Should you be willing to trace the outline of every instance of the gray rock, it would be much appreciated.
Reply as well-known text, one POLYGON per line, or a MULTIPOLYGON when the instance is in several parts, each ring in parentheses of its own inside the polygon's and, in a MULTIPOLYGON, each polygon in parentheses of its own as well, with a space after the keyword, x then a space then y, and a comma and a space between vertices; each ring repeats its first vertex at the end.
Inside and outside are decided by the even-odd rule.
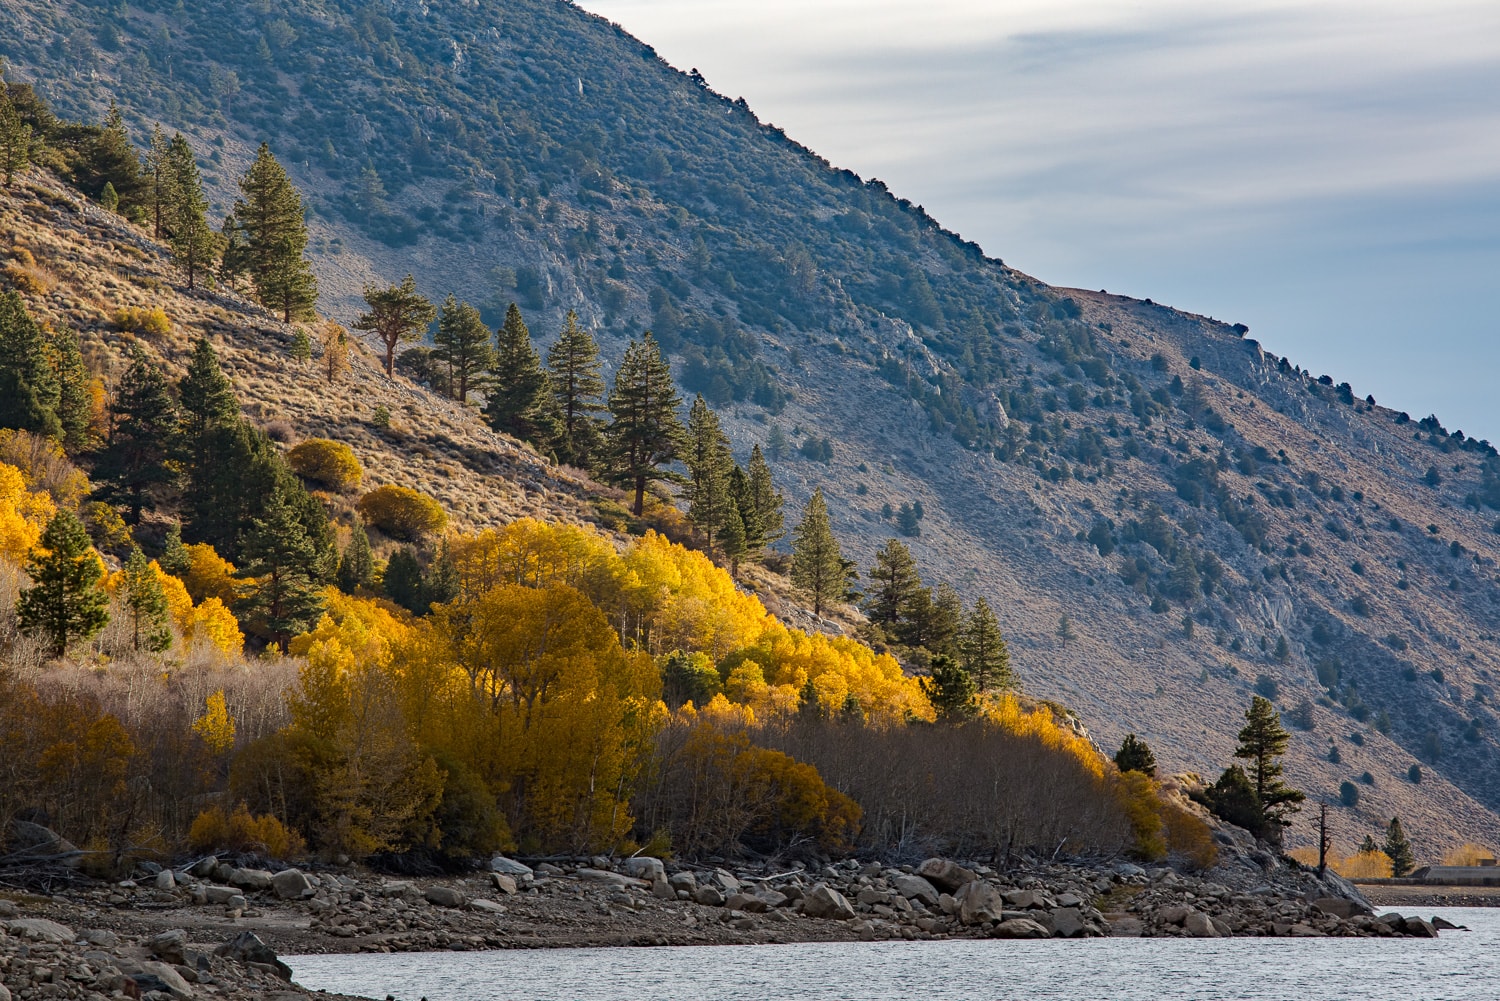
POLYGON ((283 979, 290 980, 292 971, 285 963, 281 962, 274 951, 256 935, 249 931, 243 931, 215 948, 215 954, 244 963, 258 963, 274 967, 283 979))
POLYGON ((966 926, 1001 921, 1005 901, 996 887, 988 882, 976 880, 963 885, 955 896, 959 909, 959 918, 966 926))
POLYGON ((230 885, 254 892, 269 889, 272 883, 273 876, 269 871, 252 869, 234 869, 227 881, 230 885))
POLYGON ((492 858, 489 864, 491 871, 519 878, 529 878, 533 876, 533 871, 530 867, 503 856, 497 855, 492 858))
POLYGON ((1114 867, 1114 871, 1120 875, 1127 878, 1136 877, 1142 877, 1146 876, 1146 870, 1139 866, 1126 862, 1120 862, 1114 867))
POLYGON ((916 874, 926 879, 936 888, 952 893, 964 884, 978 878, 974 872, 947 860, 936 858, 931 858, 924 861, 916 870, 916 874))
POLYGON ((727 909, 742 911, 748 913, 765 913, 768 909, 767 903, 759 897, 740 891, 729 896, 726 900, 724 905, 727 909))
POLYGON ((1076 906, 1054 908, 1050 913, 1055 936, 1068 938, 1080 936, 1085 928, 1082 911, 1076 906))
POLYGON ((172 871, 165 869, 155 875, 154 882, 154 886, 157 890, 170 891, 176 889, 176 880, 172 871))
POLYGON ((0 919, 8 920, 18 917, 20 912, 19 909, 14 902, 7 899, 0 898, 0 919))
POLYGON ((940 894, 931 882, 922 876, 907 874, 899 874, 891 877, 890 882, 895 891, 908 900, 916 900, 930 908, 937 908, 940 894))
POLYGON ((727 894, 733 894, 741 889, 741 881, 723 869, 715 869, 711 876, 715 883, 727 894))
POLYGON ((379 891, 380 895, 387 898, 402 897, 416 894, 417 890, 414 883, 407 881, 390 881, 382 884, 379 891))
POLYGON ((173 929, 155 935, 148 941, 147 947, 151 954, 169 963, 176 965, 184 965, 184 952, 188 939, 186 931, 182 929, 173 929))
POLYGON ((271 887, 278 899, 287 900, 295 900, 302 899, 312 896, 315 891, 314 887, 307 877, 297 869, 288 869, 274 875, 271 882, 271 887))
POLYGON ((1407 934, 1418 937, 1431 938, 1438 938, 1438 931, 1431 922, 1417 917, 1405 918, 1404 929, 1407 934))
POLYGON ((757 898, 765 902, 767 909, 775 909, 789 905, 792 901, 788 895, 771 889, 762 889, 756 893, 757 898))
POLYGON ((494 914, 504 913, 504 907, 496 901, 482 898, 471 901, 469 906, 474 910, 485 913, 494 914))
POLYGON ((192 865, 189 870, 192 875, 201 879, 207 879, 212 877, 218 864, 218 860, 213 855, 199 860, 192 865))
POLYGON ((239 890, 228 886, 210 885, 203 888, 208 904, 227 904, 229 900, 240 895, 239 890))
POLYGON ((1314 906, 1325 914, 1347 920, 1357 915, 1368 915, 1373 913, 1373 909, 1361 901, 1350 899, 1334 897, 1319 897, 1312 902, 1314 906))
POLYGON ((683 871, 671 874, 668 878, 668 882, 673 890, 685 890, 690 893, 697 888, 696 878, 691 872, 683 871))
POLYGON ((1084 902, 1082 898, 1073 893, 1063 893, 1056 898, 1055 902, 1057 907, 1063 908, 1076 907, 1081 907, 1084 902))
POLYGON ((75 933, 70 927, 47 919, 39 918, 22 918, 8 921, 6 926, 11 934, 23 939, 58 944, 70 944, 75 941, 75 933))
POLYGON ((119 945, 119 936, 113 931, 105 929, 93 929, 84 932, 81 936, 83 940, 91 945, 106 949, 112 949, 119 945))
POLYGON ((1041 906, 1040 896, 1036 891, 1029 889, 1012 889, 1004 892, 1002 896, 1006 904, 1016 909, 1031 909, 1041 906))
POLYGON ((1190 914, 1194 912, 1193 908, 1185 904, 1171 904, 1161 908, 1156 912, 1159 919, 1168 924, 1182 925, 1190 914))
POLYGON ((1003 921, 992 929, 991 936, 999 938, 1022 939, 1037 939, 1050 937, 1050 934, 1045 927, 1036 921, 1026 918, 1014 918, 1003 921))
POLYGON ((643 880, 606 870, 594 868, 579 868, 576 873, 578 878, 595 882, 599 882, 622 887, 630 887, 644 889, 649 889, 650 883, 643 880))
POLYGON ((512 895, 518 892, 518 886, 515 877, 505 873, 495 871, 490 873, 490 878, 493 888, 507 895, 512 895))
POLYGON ((652 895, 658 899, 667 900, 672 900, 676 899, 676 892, 664 877, 659 877, 652 882, 652 895))
POLYGON ((693 892, 692 897, 697 904, 708 906, 722 906, 725 901, 724 896, 716 887, 705 885, 696 888, 693 892))
POLYGON ((818 883, 805 896, 803 902, 803 913, 811 917, 838 920, 847 920, 855 917, 855 910, 848 900, 838 891, 822 883, 818 883))
POLYGON ((0 985, 0 1001, 12 1001, 12 995, 8 988, 1 984, 0 985))
POLYGON ((1185 918, 1182 923, 1184 929, 1189 936, 1207 938, 1220 937, 1220 933, 1213 923, 1210 917, 1202 912, 1193 910, 1185 918))
POLYGON ((456 888, 440 885, 436 885, 427 888, 424 893, 424 899, 436 906, 461 909, 467 905, 467 899, 464 893, 456 888))
POLYGON ((659 878, 665 878, 664 866, 661 860, 653 857, 636 856, 624 860, 622 866, 627 875, 653 883, 659 878))
POLYGON ((63 838, 51 829, 27 821, 13 820, 10 827, 10 846, 12 850, 32 855, 52 857, 62 855, 70 856, 62 863, 71 868, 77 868, 81 863, 81 854, 77 846, 63 838))
POLYGON ((193 996, 192 988, 179 972, 167 963, 150 961, 140 963, 140 972, 132 975, 138 989, 144 993, 146 989, 144 978, 153 978, 156 982, 150 986, 157 990, 165 990, 175 998, 189 998, 193 996))
POLYGON ((1470 930, 1465 926, 1459 925, 1445 919, 1440 916, 1435 916, 1430 922, 1436 930, 1470 930))

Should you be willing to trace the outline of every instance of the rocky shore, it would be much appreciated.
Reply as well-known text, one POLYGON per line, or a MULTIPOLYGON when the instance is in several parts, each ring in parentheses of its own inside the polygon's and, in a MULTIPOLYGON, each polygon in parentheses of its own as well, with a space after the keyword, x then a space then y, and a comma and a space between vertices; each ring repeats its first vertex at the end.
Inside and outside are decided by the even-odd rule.
POLYGON ((1226 845, 1229 860, 1202 874, 1114 863, 1022 861, 1008 868, 939 858, 898 866, 846 861, 824 865, 680 865, 649 858, 493 859, 486 870, 462 877, 398 879, 353 866, 259 867, 205 857, 171 869, 146 865, 129 881, 77 884, 53 895, 0 894, 0 999, 198 998, 285 1000, 303 996, 276 953, 375 952, 623 945, 633 946, 909 939, 1140 936, 1436 936, 1441 921, 1375 915, 1354 887, 1333 875, 1319 877, 1253 847, 1226 845))

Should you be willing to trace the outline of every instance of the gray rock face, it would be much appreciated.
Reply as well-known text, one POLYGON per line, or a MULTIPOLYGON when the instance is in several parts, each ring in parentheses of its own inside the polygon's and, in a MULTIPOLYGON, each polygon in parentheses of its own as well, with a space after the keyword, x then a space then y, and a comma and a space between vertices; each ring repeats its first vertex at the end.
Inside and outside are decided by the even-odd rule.
POLYGON ((1220 933, 1208 915, 1195 910, 1188 913, 1182 923, 1185 931, 1189 936, 1207 938, 1220 937, 1220 933))
POLYGON ((916 870, 916 874, 926 879, 938 889, 952 893, 964 884, 977 879, 976 873, 948 860, 931 858, 924 861, 916 870))
POLYGON ((1050 937, 1050 933, 1039 923, 1028 918, 1012 918, 1002 922, 994 928, 991 934, 997 938, 1024 939, 1037 939, 1050 937))
POLYGON ((274 967, 283 979, 290 980, 292 971, 285 963, 281 962, 274 951, 256 935, 249 931, 243 931, 216 948, 214 953, 243 963, 258 963, 274 967))
POLYGON ((471 902, 469 906, 474 910, 485 913, 494 914, 504 913, 504 907, 496 901, 482 898, 471 902))
POLYGON ((172 870, 163 870, 156 874, 154 880, 154 886, 157 890, 170 891, 176 889, 176 880, 172 870))
POLYGON ((147 945, 151 954, 169 963, 177 965, 184 965, 184 952, 188 941, 186 931, 182 929, 173 929, 161 933, 151 938, 147 945))
POLYGON ((1077 906, 1055 908, 1051 913, 1054 936, 1059 937, 1075 937, 1081 935, 1085 928, 1082 912, 1077 906))
POLYGON ((436 906, 460 909, 466 906, 468 902, 464 893, 456 888, 438 885, 429 887, 424 891, 424 899, 436 906))
POLYGON ((140 963, 140 972, 131 975, 137 987, 143 994, 147 990, 164 990, 176 998, 188 999, 193 997, 192 989, 187 982, 172 966, 162 962, 149 962, 140 963), (147 985, 147 979, 156 981, 147 985))
POLYGON ((1373 909, 1358 900, 1334 897, 1322 897, 1313 901, 1313 905, 1326 914, 1345 919, 1358 915, 1366 915, 1373 914, 1373 909))
POLYGON ((701 905, 710 906, 722 906, 725 901, 724 895, 715 887, 706 885, 695 888, 692 895, 694 901, 701 905))
POLYGON ((1164 923, 1181 925, 1194 910, 1186 904, 1172 904, 1161 908, 1158 912, 1158 916, 1164 923))
POLYGON ((523 878, 529 878, 533 876, 533 870, 529 867, 506 857, 497 855, 491 859, 489 865, 492 872, 500 873, 514 877, 523 878))
POLYGON ((278 873, 272 878, 271 887, 278 898, 285 900, 303 899, 314 894, 315 888, 306 875, 296 869, 289 869, 278 873))
POLYGON ((607 870, 592 868, 579 868, 575 874, 580 879, 626 887, 649 889, 650 882, 607 870))
POLYGON ((903 873, 893 876, 890 881, 893 888, 904 898, 917 901, 929 908, 937 908, 939 900, 940 893, 931 882, 922 876, 903 873))
POLYGON ((959 918, 966 925, 973 925, 1001 921, 1005 903, 1000 893, 992 883, 976 880, 963 885, 955 896, 959 906, 959 918))
POLYGON ((272 884, 273 876, 269 871, 250 869, 233 869, 227 882, 231 885, 245 890, 258 891, 268 889, 272 884))
POLYGON ((803 902, 803 913, 815 918, 842 920, 852 919, 855 915, 855 909, 842 894, 823 883, 818 883, 805 896, 803 902))
POLYGON ((682 871, 669 876, 667 881, 672 890, 685 890, 690 893, 697 888, 696 878, 692 872, 682 871))
POLYGON ((725 906, 729 909, 743 911, 747 913, 765 913, 768 909, 767 903, 761 898, 745 892, 741 891, 730 895, 725 902, 725 906))
POLYGON ((10 847, 14 850, 37 856, 47 856, 70 855, 64 864, 71 868, 77 868, 81 863, 78 847, 48 828, 28 821, 14 820, 10 827, 10 847))
POLYGON ((490 879, 493 887, 500 892, 508 895, 512 895, 518 892, 518 886, 514 876, 497 871, 490 874, 490 879))
POLYGON ((665 878, 665 870, 662 861, 656 858, 638 856, 624 860, 623 867, 627 875, 653 883, 657 878, 665 878))
POLYGON ((11 934, 24 939, 55 944, 63 944, 72 943, 75 939, 74 930, 65 925, 44 918, 21 918, 8 921, 6 926, 11 934))
POLYGON ((227 904, 231 899, 240 895, 239 891, 233 887, 225 886, 211 885, 204 888, 207 902, 211 904, 227 904))

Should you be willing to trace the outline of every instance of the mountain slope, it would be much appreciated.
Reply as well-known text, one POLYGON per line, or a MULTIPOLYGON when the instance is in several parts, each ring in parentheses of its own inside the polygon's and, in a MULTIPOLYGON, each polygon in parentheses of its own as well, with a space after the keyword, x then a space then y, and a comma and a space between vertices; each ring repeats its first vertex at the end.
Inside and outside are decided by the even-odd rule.
POLYGON ((833 442, 831 462, 788 458, 777 470, 795 503, 822 485, 846 548, 864 564, 895 527, 881 509, 921 499, 926 516, 913 546, 928 579, 945 579, 998 608, 1029 692, 1073 704, 1107 743, 1131 729, 1150 737, 1166 767, 1210 772, 1229 758, 1241 711, 1256 681, 1303 722, 1288 762, 1292 780, 1325 797, 1350 780, 1362 795, 1339 823, 1350 842, 1397 811, 1430 848, 1500 835, 1493 672, 1500 663, 1495 585, 1500 545, 1486 500, 1500 501, 1493 451, 1432 422, 1420 427, 1265 353, 1237 327, 1102 293, 1050 289, 984 256, 876 182, 833 168, 608 23, 551 0, 371 5, 350 2, 145 4, 107 11, 70 0, 41 7, 0 1, 0 51, 66 113, 96 117, 112 91, 143 130, 156 119, 190 134, 223 206, 258 140, 268 138, 309 195, 325 309, 348 319, 362 282, 413 273, 432 296, 453 290, 490 311, 518 298, 537 331, 552 331, 573 307, 616 359, 627 336, 652 327, 675 356, 680 380, 721 408, 739 450, 782 433, 833 442), (1079 638, 1062 644, 1056 626, 1065 613, 1079 638))

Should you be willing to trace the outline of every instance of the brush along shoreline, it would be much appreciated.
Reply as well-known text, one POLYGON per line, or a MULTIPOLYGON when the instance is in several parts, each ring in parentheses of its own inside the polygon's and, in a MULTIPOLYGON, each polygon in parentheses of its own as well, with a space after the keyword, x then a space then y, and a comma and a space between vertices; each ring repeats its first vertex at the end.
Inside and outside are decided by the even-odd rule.
POLYGON ((0 998, 280 999, 306 996, 278 954, 771 943, 908 939, 1146 936, 1435 937, 1447 922, 1395 915, 1376 916, 1354 887, 1337 876, 1306 871, 1261 848, 1240 847, 1204 873, 1115 862, 1019 860, 1008 868, 936 858, 900 867, 850 860, 831 864, 678 864, 645 857, 531 860, 530 864, 497 855, 484 870, 460 876, 397 878, 354 865, 289 867, 209 856, 169 868, 143 863, 132 879, 106 882, 75 875, 55 893, 0 893, 0 998))

